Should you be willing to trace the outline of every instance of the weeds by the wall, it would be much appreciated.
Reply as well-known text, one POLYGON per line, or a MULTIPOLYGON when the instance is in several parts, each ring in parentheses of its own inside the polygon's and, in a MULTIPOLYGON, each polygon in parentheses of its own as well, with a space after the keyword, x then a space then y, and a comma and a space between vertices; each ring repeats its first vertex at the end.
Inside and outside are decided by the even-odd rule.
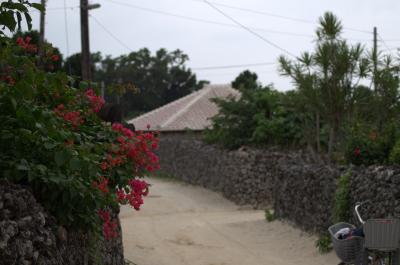
POLYGON ((350 185, 352 173, 351 170, 350 170, 338 178, 337 187, 335 195, 335 203, 333 211, 332 218, 333 223, 342 222, 348 221, 350 218, 350 212, 351 214, 350 205, 350 185))
POLYGON ((265 217, 267 221, 267 222, 271 222, 277 219, 276 218, 274 211, 270 209, 266 209, 265 212, 265 217))
POLYGON ((315 247, 318 249, 319 253, 324 254, 325 254, 331 251, 332 249, 332 243, 331 238, 329 234, 324 234, 319 237, 319 238, 315 243, 315 247))

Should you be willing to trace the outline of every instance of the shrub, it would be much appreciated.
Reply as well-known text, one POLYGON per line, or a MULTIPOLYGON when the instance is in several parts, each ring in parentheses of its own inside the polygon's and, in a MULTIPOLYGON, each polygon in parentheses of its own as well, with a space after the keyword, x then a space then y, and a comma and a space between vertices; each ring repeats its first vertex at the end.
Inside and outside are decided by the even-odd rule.
POLYGON ((158 168, 158 158, 153 152, 157 147, 158 140, 155 134, 148 132, 133 132, 120 124, 110 124, 102 122, 97 115, 104 102, 95 92, 93 88, 84 83, 80 89, 67 86, 70 79, 63 73, 44 72, 35 66, 35 56, 25 56, 24 53, 31 53, 36 50, 33 44, 26 45, 29 40, 17 39, 17 45, 8 41, 0 51, 0 137, 0 168, 1 176, 14 182, 29 185, 40 202, 57 220, 59 224, 77 229, 82 229, 97 232, 101 226, 106 239, 116 236, 115 229, 117 224, 110 214, 110 209, 122 204, 129 204, 138 211, 148 191, 148 184, 138 178, 158 168))
POLYGON ((331 238, 329 234, 322 234, 315 243, 315 246, 321 254, 325 254, 331 251, 333 247, 332 248, 332 243, 331 238))
POLYGON ((367 136, 365 133, 357 133, 353 132, 349 140, 348 140, 345 152, 345 157, 346 161, 351 163, 355 165, 364 165, 381 164, 387 161, 390 150, 390 142, 382 136, 378 136, 376 132, 372 130, 367 136))
POLYGON ((270 209, 266 209, 265 212, 265 217, 267 221, 267 222, 271 222, 277 219, 276 218, 274 211, 270 209))
POLYGON ((390 153, 389 160, 390 163, 393 164, 399 165, 400 163, 400 140, 398 140, 392 149, 390 153))
POLYGON ((232 97, 225 100, 219 99, 214 100, 219 107, 219 113, 212 118, 212 128, 205 132, 205 141, 212 143, 219 143, 225 147, 232 149, 238 148, 242 145, 249 144, 266 145, 270 144, 287 146, 294 143, 299 143, 301 136, 301 123, 296 114, 291 113, 288 109, 283 106, 282 99, 286 95, 277 91, 270 87, 258 87, 250 89, 241 88, 241 97, 238 99, 232 97))
POLYGON ((349 221, 351 211, 350 210, 351 206, 350 205, 350 190, 351 178, 352 174, 351 171, 349 171, 342 175, 341 175, 337 181, 337 188, 335 194, 335 203, 333 211, 333 223, 349 221))

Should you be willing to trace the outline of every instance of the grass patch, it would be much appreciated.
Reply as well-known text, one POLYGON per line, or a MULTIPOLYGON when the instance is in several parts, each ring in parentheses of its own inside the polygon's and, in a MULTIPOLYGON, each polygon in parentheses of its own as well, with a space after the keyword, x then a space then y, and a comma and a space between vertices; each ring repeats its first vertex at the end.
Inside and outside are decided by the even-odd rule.
POLYGON ((275 220, 276 220, 276 216, 275 215, 274 210, 270 209, 266 209, 265 212, 265 217, 267 221, 267 222, 271 222, 275 220))
POLYGON ((324 234, 319 237, 319 238, 315 243, 315 247, 318 249, 319 253, 324 254, 325 254, 331 251, 332 249, 332 243, 331 238, 329 234, 324 234))

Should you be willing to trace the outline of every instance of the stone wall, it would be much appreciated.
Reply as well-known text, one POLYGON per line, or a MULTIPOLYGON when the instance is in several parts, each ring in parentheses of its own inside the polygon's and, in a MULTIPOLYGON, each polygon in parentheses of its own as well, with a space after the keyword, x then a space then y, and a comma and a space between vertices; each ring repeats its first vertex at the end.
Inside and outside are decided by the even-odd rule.
MULTIPOLYGON (((73 265, 98 264, 94 259, 101 259, 104 265, 123 265, 124 261, 121 237, 104 242, 100 240, 96 242, 97 252, 99 254, 89 255, 95 252, 93 246, 89 247, 86 233, 70 231, 56 225, 55 221, 36 201, 29 189, 0 180, 0 264, 5 265, 12 264, 31 265, 29 264, 46 265, 59 265, 63 264, 73 265)), ((120 225, 119 232, 121 232, 120 225)))
MULTIPOLYGON (((331 223, 332 212, 336 187, 336 181, 340 175, 347 171, 347 167, 332 166, 320 161, 316 162, 304 151, 284 151, 271 148, 267 149, 242 148, 235 151, 226 150, 214 145, 206 144, 200 140, 199 135, 174 133, 176 134, 162 134, 159 153, 162 173, 172 175, 184 181, 221 192, 225 197, 241 206, 247 204, 257 208, 273 208, 277 217, 287 220, 308 231, 319 232, 325 232, 331 223)), ((400 214, 400 168, 374 167, 367 168, 353 168, 353 176, 351 186, 351 204, 368 199, 374 201, 374 206, 365 210, 365 216, 375 217, 400 214)))
MULTIPOLYGON (((363 219, 372 218, 400 217, 400 166, 372 166, 367 168, 361 167, 353 170, 353 173, 351 187, 351 202, 353 206, 357 202, 369 200, 372 202, 361 208, 361 214, 363 219)), ((356 222, 355 218, 353 216, 353 222, 356 222)))

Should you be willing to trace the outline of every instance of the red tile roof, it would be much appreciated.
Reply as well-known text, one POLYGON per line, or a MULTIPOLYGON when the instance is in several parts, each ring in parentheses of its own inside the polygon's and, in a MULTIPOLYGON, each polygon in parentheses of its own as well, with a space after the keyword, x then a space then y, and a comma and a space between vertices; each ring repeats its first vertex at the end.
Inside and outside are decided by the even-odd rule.
POLYGON ((215 98, 226 98, 231 95, 236 97, 240 95, 238 91, 232 88, 228 85, 209 85, 188 95, 154 110, 128 121, 128 123, 134 123, 136 130, 146 130, 148 123, 153 130, 166 131, 183 131, 188 129, 193 130, 203 130, 211 124, 210 118, 218 113, 218 108, 216 104, 209 99, 215 98))

